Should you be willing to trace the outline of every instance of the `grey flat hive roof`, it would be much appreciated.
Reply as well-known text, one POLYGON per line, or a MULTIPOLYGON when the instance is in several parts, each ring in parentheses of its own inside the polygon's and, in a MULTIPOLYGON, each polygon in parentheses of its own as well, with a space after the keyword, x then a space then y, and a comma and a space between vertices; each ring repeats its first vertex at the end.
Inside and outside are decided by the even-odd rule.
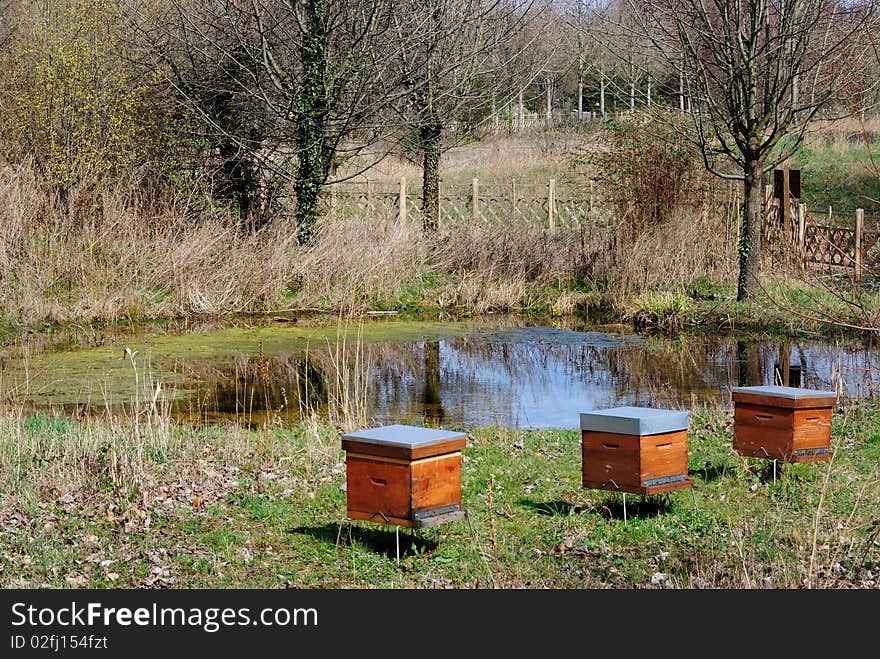
POLYGON ((765 385, 767 386, 759 386, 737 387, 732 388, 732 393, 742 393, 759 395, 796 400, 802 398, 815 398, 819 397, 836 398, 838 394, 834 391, 820 390, 781 386, 765 385))
POLYGON ((366 443, 412 448, 426 446, 446 441, 465 438, 467 433, 414 426, 395 424, 342 434, 342 438, 366 443))
POLYGON ((680 431, 688 429, 689 412, 661 409, 626 406, 595 411, 580 414, 581 430, 631 435, 649 435, 680 431))

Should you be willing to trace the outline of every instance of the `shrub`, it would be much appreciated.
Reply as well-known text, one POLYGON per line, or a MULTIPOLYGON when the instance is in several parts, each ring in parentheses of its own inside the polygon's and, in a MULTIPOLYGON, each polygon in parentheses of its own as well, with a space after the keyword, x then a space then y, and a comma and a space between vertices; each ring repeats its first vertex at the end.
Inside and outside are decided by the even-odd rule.
POLYGON ((626 219, 626 224, 634 236, 648 227, 663 223, 686 198, 703 187, 707 178, 702 169, 696 149, 680 136, 685 129, 682 120, 673 116, 660 122, 642 114, 608 123, 600 136, 604 146, 589 153, 579 153, 577 164, 590 164, 598 173, 597 178, 602 195, 616 206, 621 217, 626 219))

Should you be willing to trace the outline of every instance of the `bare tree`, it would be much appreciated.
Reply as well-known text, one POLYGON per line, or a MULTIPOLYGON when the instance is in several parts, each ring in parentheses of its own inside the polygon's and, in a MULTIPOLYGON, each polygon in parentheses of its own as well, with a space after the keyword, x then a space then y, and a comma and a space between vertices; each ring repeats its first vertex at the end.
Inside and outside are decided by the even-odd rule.
POLYGON ((719 177, 744 180, 743 204, 744 210, 738 247, 740 264, 737 299, 753 298, 758 288, 763 217, 762 196, 764 175, 794 154, 811 122, 821 112, 848 113, 849 82, 865 54, 865 43, 855 38, 873 9, 874 1, 854 2, 815 0, 650 0, 643 2, 629 2, 629 14, 637 19, 638 33, 655 52, 664 54, 668 66, 679 72, 695 107, 691 114, 706 167, 719 177))
MULTIPOLYGON (((857 276, 855 268, 855 255, 844 254, 848 266, 842 276, 831 277, 815 275, 805 268, 805 278, 819 294, 801 291, 796 294, 790 291, 772 292, 762 289, 768 300, 778 308, 794 316, 820 324, 841 328, 874 337, 880 336, 880 310, 876 303, 875 283, 880 277, 880 271, 874 258, 869 258, 867 264, 861 264, 862 276, 857 276), (873 283, 865 286, 865 281, 873 283)), ((874 176, 880 181, 880 161, 872 135, 866 122, 866 115, 878 105, 878 89, 870 89, 869 81, 878 79, 880 75, 880 17, 875 13, 871 20, 866 22, 859 37, 870 45, 869 56, 860 69, 861 80, 857 75, 852 93, 855 105, 855 113, 861 127, 868 158, 866 165, 874 176)), ((829 239, 828 250, 840 250, 839 246, 829 239)), ((866 200, 880 205, 880 200, 863 195, 866 200)), ((876 245, 869 253, 876 251, 876 245)))
POLYGON ((170 81, 210 128, 218 148, 231 169, 238 168, 238 182, 250 189, 254 186, 246 164, 250 162, 293 182, 296 201, 295 215, 300 243, 310 242, 319 213, 319 196, 341 163, 377 141, 387 130, 380 113, 400 91, 399 77, 389 65, 388 45, 393 43, 393 0, 366 3, 355 0, 172 0, 173 11, 167 18, 172 28, 162 30, 155 49, 167 63, 170 81))
POLYGON ((577 88, 577 115, 579 121, 583 119, 584 107, 584 85, 586 72, 595 57, 595 40, 590 32, 590 17, 597 0, 574 0, 574 6, 569 8, 568 16, 573 28, 573 44, 576 60, 577 88))
POLYGON ((440 160, 443 147, 444 131, 453 123, 465 121, 465 115, 486 116, 498 94, 524 87, 539 69, 528 51, 541 52, 536 46, 541 33, 529 30, 545 5, 534 0, 524 3, 513 3, 502 0, 401 0, 394 18, 398 47, 395 64, 402 73, 406 97, 397 107, 401 117, 411 127, 423 169, 422 206, 426 233, 436 231, 439 219, 440 160))

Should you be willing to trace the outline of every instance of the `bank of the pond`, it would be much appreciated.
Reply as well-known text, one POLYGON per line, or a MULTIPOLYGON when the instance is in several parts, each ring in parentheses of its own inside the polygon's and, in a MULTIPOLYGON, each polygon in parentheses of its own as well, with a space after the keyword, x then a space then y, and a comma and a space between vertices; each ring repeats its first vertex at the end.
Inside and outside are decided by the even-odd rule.
POLYGON ((0 581, 6 587, 118 588, 122 587, 503 588, 702 588, 877 587, 880 568, 877 509, 880 502, 880 410, 875 403, 838 407, 833 419, 833 463, 784 465, 774 481, 769 463, 732 454, 731 410, 716 405, 691 410, 689 465, 695 488, 642 502, 630 496, 627 522, 623 520, 619 494, 581 489, 579 436, 576 431, 483 428, 471 431, 463 457, 463 503, 469 519, 409 534, 402 532, 403 556, 396 565, 393 527, 345 521, 345 470, 338 429, 315 417, 290 426, 247 430, 234 426, 182 427, 156 416, 75 421, 45 416, 8 416, 0 420, 0 581))
POLYGON ((277 323, 289 326, 296 323, 333 328, 384 317, 421 322, 458 322, 500 314, 515 314, 564 322, 568 319, 585 319, 595 324, 626 325, 635 331, 673 335, 715 334, 720 332, 745 336, 808 338, 835 336, 857 338, 876 334, 880 329, 870 324, 878 301, 874 294, 866 294, 860 302, 866 307, 864 313, 856 306, 847 308, 845 303, 821 289, 773 287, 773 301, 762 293, 755 301, 737 302, 730 291, 708 293, 695 289, 688 292, 657 290, 623 297, 578 291, 549 291, 544 301, 538 303, 494 306, 480 309, 432 305, 427 299, 424 304, 403 303, 360 308, 310 307, 273 307, 254 313, 199 313, 132 319, 73 321, 31 324, 0 321, 0 346, 15 347, 37 335, 42 345, 59 347, 91 347, 103 345, 115 337, 135 336, 152 331, 183 333, 199 327, 201 332, 228 327, 277 323), (831 318, 819 319, 816 308, 834 311, 831 318), (835 318, 842 323, 829 322, 835 318))

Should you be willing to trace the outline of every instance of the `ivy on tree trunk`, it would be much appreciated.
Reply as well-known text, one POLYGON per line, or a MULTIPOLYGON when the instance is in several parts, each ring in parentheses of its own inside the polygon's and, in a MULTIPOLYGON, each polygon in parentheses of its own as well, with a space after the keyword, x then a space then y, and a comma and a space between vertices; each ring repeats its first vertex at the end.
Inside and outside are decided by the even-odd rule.
POLYGON ((325 79, 326 53, 328 38, 327 23, 329 7, 328 0, 308 0, 303 3, 302 28, 302 38, 300 53, 302 70, 301 85, 297 100, 299 119, 296 130, 295 142, 298 158, 297 176, 294 188, 296 203, 295 219, 298 229, 299 244, 307 244, 313 239, 316 221, 320 214, 319 204, 321 192, 329 171, 333 148, 325 141, 329 119, 328 100, 325 79))
POLYGON ((433 117, 428 121, 423 123, 419 130, 419 140, 422 151, 423 169, 423 199, 422 197, 424 231, 429 234, 436 232, 439 226, 439 197, 441 146, 442 125, 437 117, 433 117))
POLYGON ((762 169, 757 159, 749 159, 745 169, 744 190, 745 209, 742 218, 738 248, 739 262, 739 268, 737 300, 741 301, 754 297, 758 289, 758 276, 760 272, 760 256, 763 219, 763 208, 762 169))

